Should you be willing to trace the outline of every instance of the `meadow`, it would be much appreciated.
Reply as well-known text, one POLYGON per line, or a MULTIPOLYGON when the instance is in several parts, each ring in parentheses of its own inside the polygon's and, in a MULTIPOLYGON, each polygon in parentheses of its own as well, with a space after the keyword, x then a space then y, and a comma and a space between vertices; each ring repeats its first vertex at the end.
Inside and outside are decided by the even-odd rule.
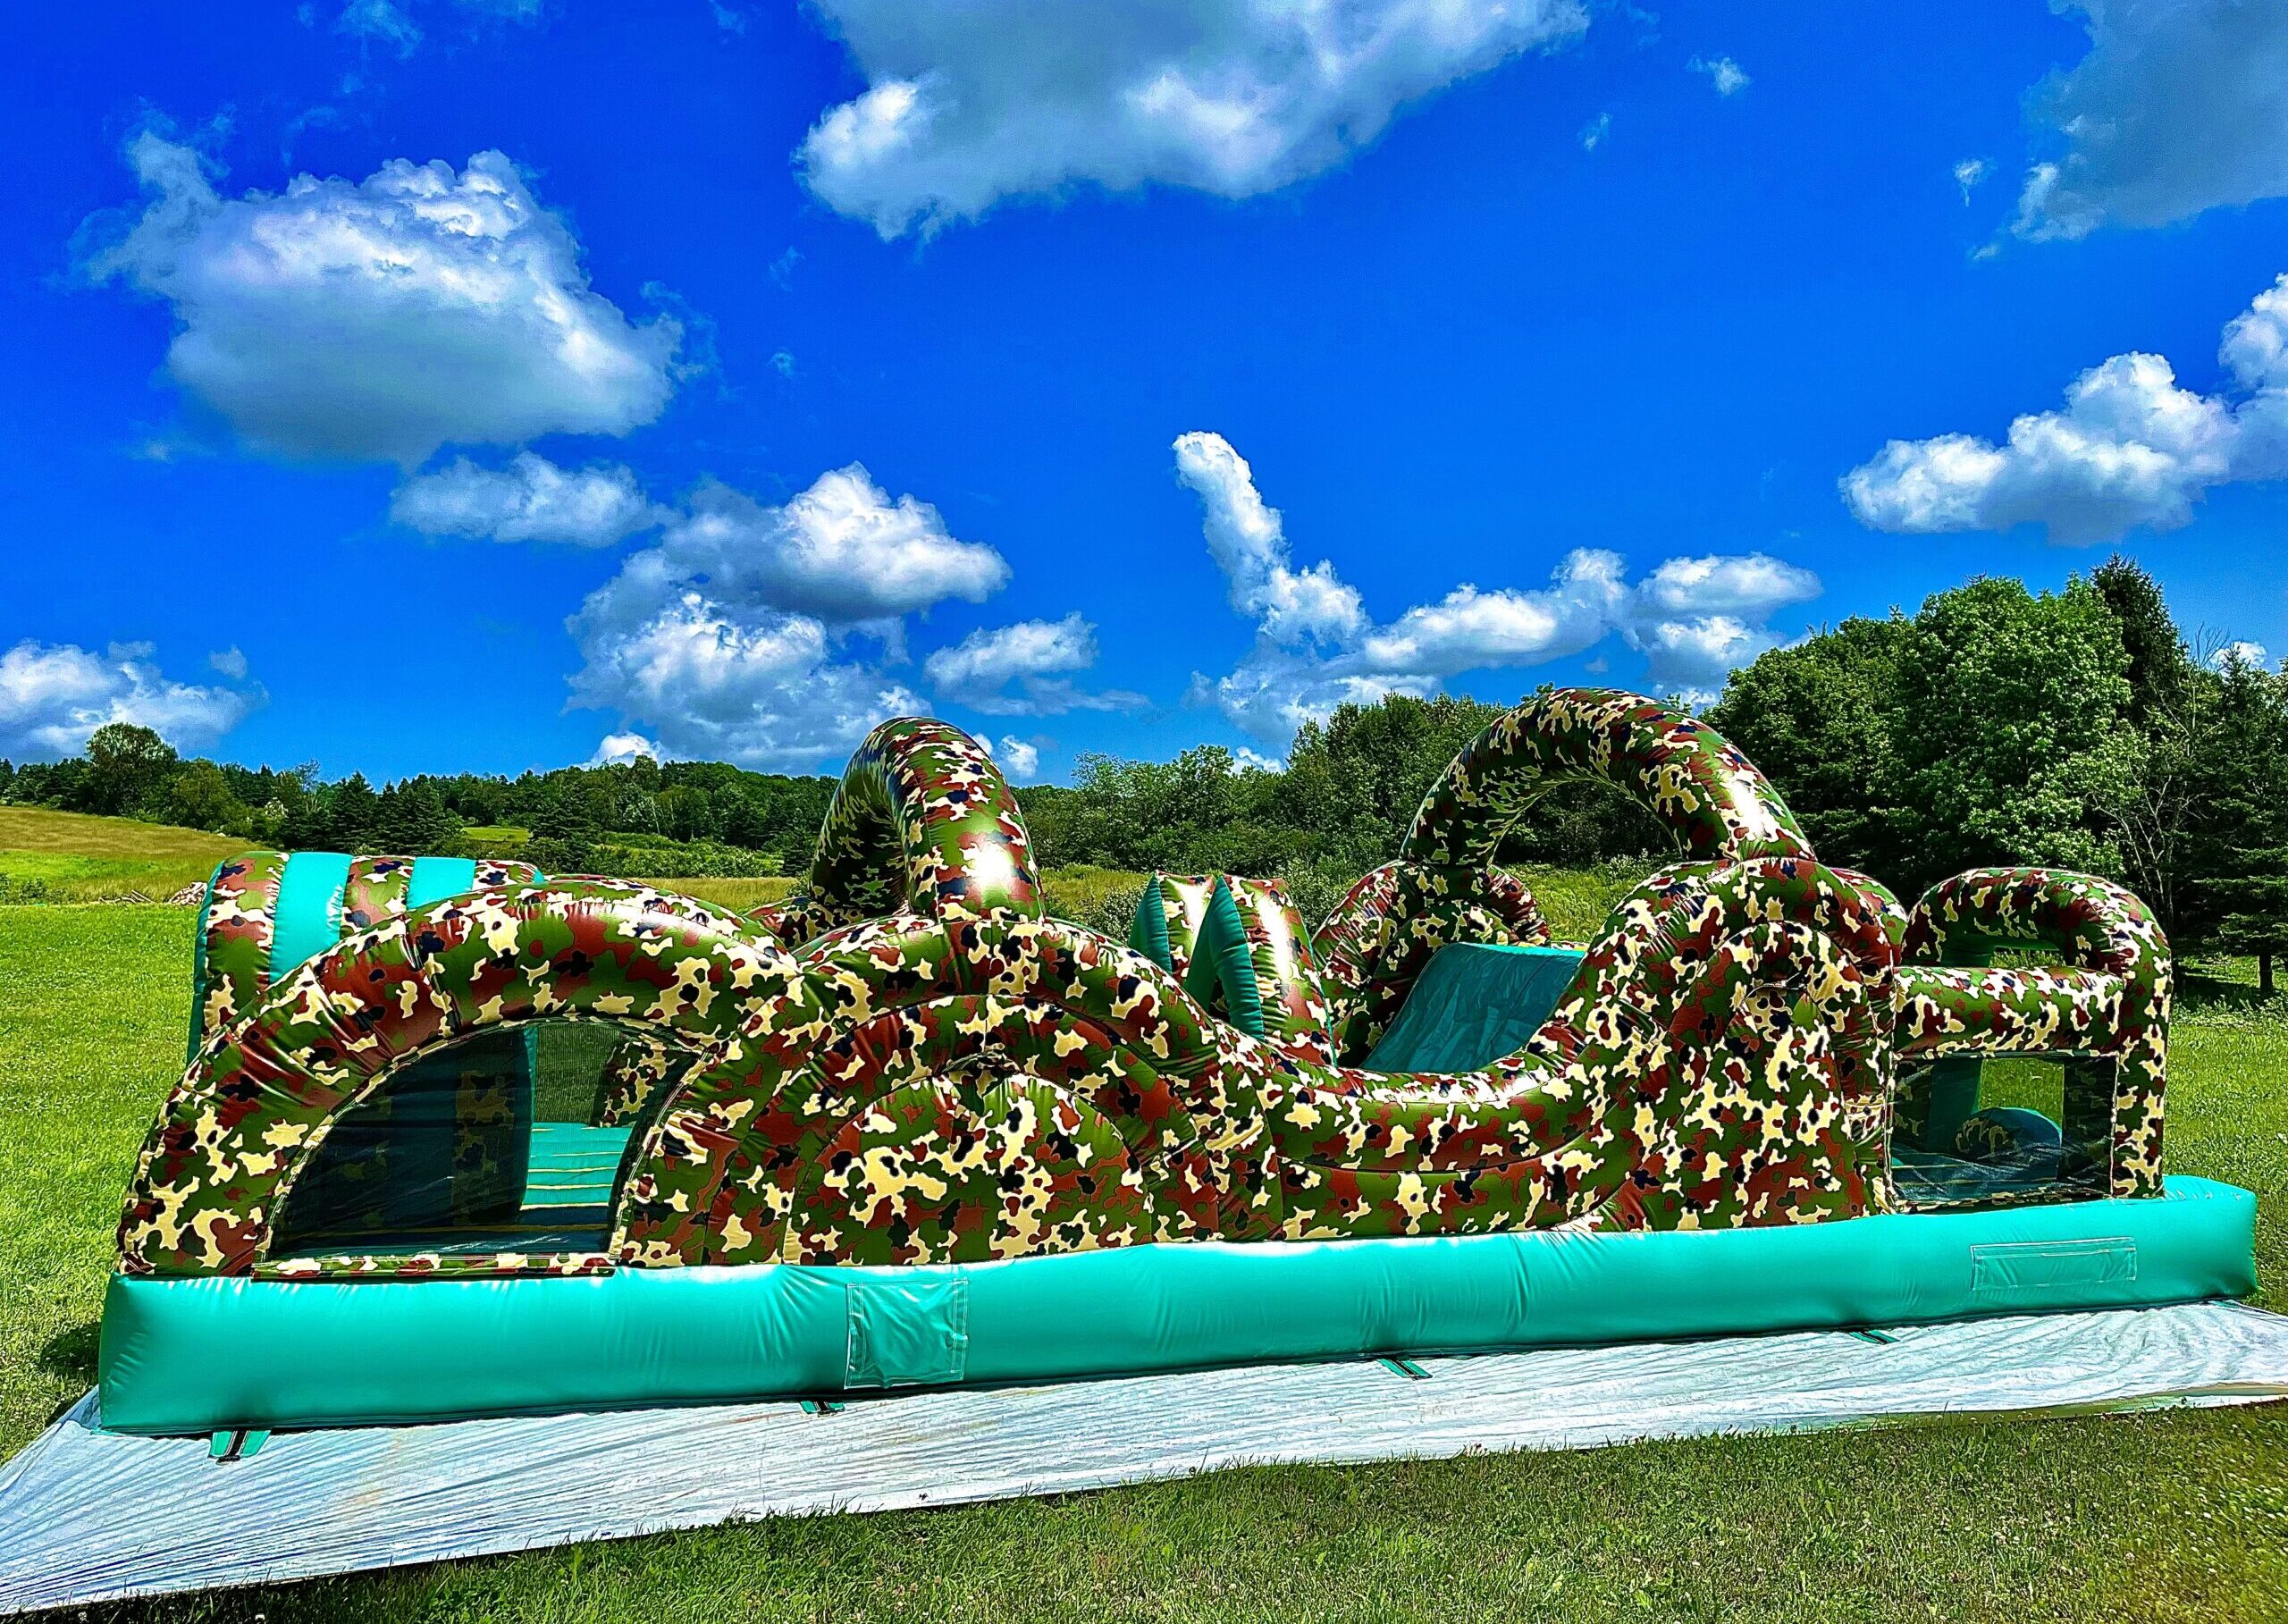
POLYGON ((219 860, 244 848, 246 842, 195 829, 30 806, 0 805, 0 904, 93 902, 139 896, 162 902, 190 884, 203 882, 219 860))
MULTIPOLYGON (((1982 1422, 1350 1468, 1255 1468, 1071 1497, 913 1513, 792 1519, 121 1609, 120 1615, 235 1620, 2228 1620, 2288 1617, 2288 1405, 2252 1409, 1982 1422)), ((176 906, 0 906, 0 1457, 16 1451, 91 1383, 113 1226, 136 1147, 181 1062, 192 911, 176 906)), ((2191 978, 2172 1067, 2170 1165, 2258 1191, 2262 1301, 2288 1307, 2288 1009, 2259 1004, 2231 965, 2191 978)), ((1603 871, 1533 873, 1562 934, 1582 934, 1624 879, 1603 871)), ((1102 905, 1136 878, 1098 870, 1052 898, 1075 913, 1102 905)), ((714 880, 691 888, 738 903, 727 888, 785 882, 714 880)))

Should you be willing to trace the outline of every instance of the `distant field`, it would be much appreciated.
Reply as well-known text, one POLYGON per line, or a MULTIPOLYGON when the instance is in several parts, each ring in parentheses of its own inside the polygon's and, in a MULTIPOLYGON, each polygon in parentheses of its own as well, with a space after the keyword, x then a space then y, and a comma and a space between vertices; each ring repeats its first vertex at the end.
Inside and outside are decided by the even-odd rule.
MULTIPOLYGON (((1140 890, 1145 876, 1136 873, 1081 866, 1045 871, 1043 878, 1048 908, 1062 917, 1085 921, 1109 898, 1140 890)), ((799 882, 794 876, 733 879, 660 877, 646 876, 643 881, 739 911, 784 898, 799 882)))
POLYGON ((518 826, 467 825, 462 834, 467 855, 482 858, 509 859, 517 857, 530 839, 530 829, 518 826))
POLYGON ((231 837, 170 826, 38 808, 0 806, 0 901, 72 903, 113 899, 135 891, 158 901, 190 884, 203 882, 219 861, 246 847, 246 843, 231 837))
POLYGON ((795 887, 795 879, 784 876, 747 878, 665 877, 647 876, 638 881, 739 912, 783 898, 795 887))

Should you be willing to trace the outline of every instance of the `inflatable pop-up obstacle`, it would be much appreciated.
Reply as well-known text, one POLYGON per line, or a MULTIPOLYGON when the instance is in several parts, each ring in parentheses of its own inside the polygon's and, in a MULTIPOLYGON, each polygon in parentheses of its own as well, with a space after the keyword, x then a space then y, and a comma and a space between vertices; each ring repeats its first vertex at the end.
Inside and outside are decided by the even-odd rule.
POLYGON ((1858 1325, 2233 1297, 2253 1290, 2252 1196, 2161 1171, 2171 964, 2145 905, 2110 881, 2034 869, 1962 874, 1905 910, 1874 880, 1821 863, 1780 797, 1742 754, 1691 717, 1624 693, 1568 689, 1517 706, 1466 748, 1427 795, 1402 848, 1308 935, 1279 887, 1235 876, 1154 877, 1126 947, 1047 916, 1022 816, 983 748, 941 721, 886 722, 851 762, 798 894, 749 918, 641 885, 389 860, 257 854, 223 866, 201 921, 199 1044, 135 1168, 102 1331, 102 1425, 155 1433, 411 1420, 1320 1359, 1858 1325), (1493 864, 1504 829, 1551 785, 1587 776, 1620 786, 1667 824, 1679 850, 1582 945, 1554 944, 1530 893, 1493 864), (566 1092, 525 1038, 573 1022, 612 1048, 603 1081, 566 1092))

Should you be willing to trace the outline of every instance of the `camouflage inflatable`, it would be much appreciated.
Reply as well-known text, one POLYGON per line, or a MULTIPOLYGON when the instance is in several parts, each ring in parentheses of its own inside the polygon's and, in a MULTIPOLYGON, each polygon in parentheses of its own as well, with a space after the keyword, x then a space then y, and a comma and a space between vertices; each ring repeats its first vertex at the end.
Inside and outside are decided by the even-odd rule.
POLYGON ((1910 912, 1867 877, 1821 864, 1777 792, 1739 753, 1690 716, 1620 692, 1565 689, 1527 700, 1485 730, 1430 789, 1397 860, 1367 876, 1309 935, 1277 885, 1235 876, 1155 876, 1129 946, 1048 916, 1022 815, 988 753, 947 723, 899 719, 876 728, 851 763, 798 892, 752 918, 638 884, 488 869, 450 895, 423 900, 412 864, 359 857, 297 882, 307 855, 253 854, 223 866, 202 923, 198 1051, 141 1150, 118 1233, 121 1288, 232 1279, 288 1293, 345 1281, 408 1287, 360 1302, 445 1301, 450 1282, 735 1272, 788 1292, 805 1280, 940 1282, 972 1266, 1129 1250, 1140 1258, 1320 1257, 1308 1244, 1515 1233, 1782 1230, 1926 1210, 1988 1213, 2158 1194, 2171 961, 2149 911, 2116 884, 2043 871, 1975 871, 1939 886, 1910 912), (1494 864, 1504 830, 1549 786, 1585 776, 1621 786, 1674 831, 1678 859, 1633 891, 1586 944, 1556 946, 1529 891, 1494 864), (1419 985, 1517 953, 1563 954, 1552 1006, 1453 1071, 1391 1073, 1375 1056, 1419 985), (531 1082, 504 1080, 503 1039, 562 1021, 607 1023, 621 1034, 583 1122, 534 1124, 531 1082), (1979 1066, 2004 1055, 2058 1060, 2066 1078, 2056 1115, 1980 1100, 1979 1066), (308 951, 274 953, 281 892, 299 883, 328 898, 308 951), (592 1173, 571 1197, 551 1174, 560 1142, 592 1173))

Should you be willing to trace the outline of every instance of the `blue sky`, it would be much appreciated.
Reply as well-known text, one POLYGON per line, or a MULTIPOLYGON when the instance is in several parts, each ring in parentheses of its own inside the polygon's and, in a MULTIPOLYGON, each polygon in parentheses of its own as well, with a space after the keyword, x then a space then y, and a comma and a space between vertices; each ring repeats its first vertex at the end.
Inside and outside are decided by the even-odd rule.
POLYGON ((0 599, 0 754, 53 756, 107 719, 148 720, 188 749, 371 775, 557 765, 634 750, 830 770, 875 719, 920 708, 987 735, 1019 777, 1062 778, 1079 750, 1162 755, 1204 738, 1279 757, 1298 718, 1390 688, 1510 699, 1546 679, 1706 693, 1762 647, 1989 572, 2050 586, 2120 546, 2158 575, 2189 628, 2288 651, 2288 12, 2249 4, 1576 6, 1565 0, 1351 0, 1344 6, 1178 0, 1089 8, 1038 0, 585 4, 551 0, 315 0, 308 5, 49 8, 0 125, 25 158, 0 210, 0 485, 13 590, 0 599))

